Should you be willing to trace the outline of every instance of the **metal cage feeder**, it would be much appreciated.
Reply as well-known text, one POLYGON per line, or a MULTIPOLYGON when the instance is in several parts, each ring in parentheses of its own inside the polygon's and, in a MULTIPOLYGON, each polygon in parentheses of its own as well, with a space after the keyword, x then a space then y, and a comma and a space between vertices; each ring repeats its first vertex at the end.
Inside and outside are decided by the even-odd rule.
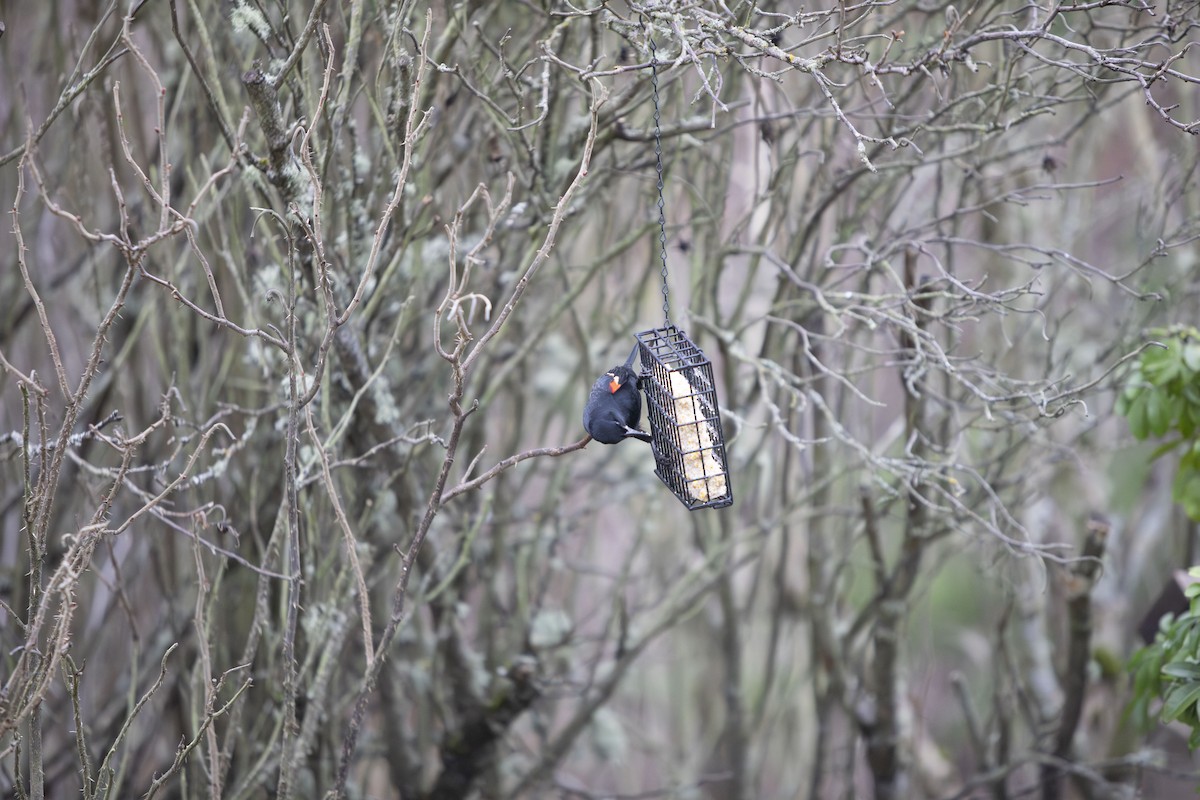
POLYGON ((636 334, 642 368, 638 382, 645 395, 657 476, 689 510, 730 507, 733 498, 721 421, 711 362, 682 329, 670 325, 636 334))

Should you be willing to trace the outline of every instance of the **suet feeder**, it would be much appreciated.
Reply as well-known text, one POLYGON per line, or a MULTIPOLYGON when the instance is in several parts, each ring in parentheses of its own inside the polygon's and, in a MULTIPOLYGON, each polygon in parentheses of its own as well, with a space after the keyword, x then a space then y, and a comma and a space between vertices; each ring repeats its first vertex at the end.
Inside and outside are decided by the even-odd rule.
POLYGON ((668 299, 669 291, 664 185, 656 48, 652 37, 648 37, 651 53, 651 80, 653 91, 655 158, 657 177, 657 199, 664 321, 664 326, 636 334, 641 364, 638 383, 645 396, 657 476, 689 510, 728 507, 733 501, 724 438, 711 362, 685 332, 671 322, 668 299))
POLYGON ((727 507, 733 502, 727 459, 711 362, 684 331, 669 323, 665 326, 636 334, 642 367, 639 384, 645 395, 657 476, 689 510, 727 507))

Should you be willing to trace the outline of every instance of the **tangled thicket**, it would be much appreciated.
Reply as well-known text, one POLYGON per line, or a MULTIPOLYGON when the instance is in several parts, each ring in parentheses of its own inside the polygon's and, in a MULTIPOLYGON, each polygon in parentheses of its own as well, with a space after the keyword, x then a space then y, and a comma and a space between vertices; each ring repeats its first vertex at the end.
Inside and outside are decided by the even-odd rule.
POLYGON ((1120 725, 1124 659, 1140 609, 1182 555, 1187 530, 1169 510, 1169 490, 1112 418, 1113 385, 1153 325, 1195 318, 1199 109, 1196 0, 1058 2, 869 0, 812 9, 798 2, 463 2, 140 0, 9 5, 0 40, 0 194, 12 200, 0 289, 0 792, 21 797, 716 797, 729 798, 1111 796, 1167 791, 1155 746, 1120 725), (672 310, 717 366, 735 506, 689 514, 655 480, 647 447, 586 447, 578 417, 590 382, 661 318, 650 60, 659 70, 672 310))

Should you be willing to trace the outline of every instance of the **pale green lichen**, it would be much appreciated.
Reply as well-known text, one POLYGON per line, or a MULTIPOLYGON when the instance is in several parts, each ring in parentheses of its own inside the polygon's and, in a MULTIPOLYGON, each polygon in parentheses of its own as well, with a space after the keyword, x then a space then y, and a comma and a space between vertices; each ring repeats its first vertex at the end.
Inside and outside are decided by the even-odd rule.
POLYGON ((365 180, 369 175, 371 168, 371 161, 368 155, 361 149, 356 149, 353 158, 353 164, 355 177, 360 180, 365 180))
POLYGON ((371 519, 373 524, 381 530, 389 530, 394 526, 398 511, 398 504, 394 494, 390 492, 378 492, 372 493, 371 519))
POLYGON ((572 628, 572 623, 569 617, 564 611, 557 609, 542 609, 535 616, 532 622, 529 637, 530 645, 536 649, 542 649, 558 646, 565 643, 570 635, 572 628))
POLYGON ((230 16, 231 25, 235 33, 244 33, 248 30, 252 31, 259 39, 266 40, 271 37, 271 28, 269 23, 258 9, 247 5, 243 2, 239 2, 233 9, 230 16))
POLYGON ((345 611, 329 603, 316 603, 306 608, 301 620, 301 627, 308 635, 317 638, 325 638, 331 635, 332 631, 344 627, 347 621, 347 615, 345 611))
POLYGON ((302 445, 299 450, 299 459, 300 463, 306 466, 314 464, 317 460, 318 456, 317 450, 310 445, 302 445))
POLYGON ((610 709, 600 707, 592 717, 589 727, 589 732, 593 748, 601 760, 606 763, 621 763, 624 759, 628 749, 628 740, 620 719, 610 709))
POLYGON ((301 220, 306 221, 310 220, 313 214, 315 193, 310 174, 294 160, 290 160, 281 168, 281 176, 288 185, 286 192, 295 207, 301 220))
POLYGON ((390 426, 400 420, 400 411, 395 402, 393 393, 381 381, 375 381, 372 386, 372 392, 376 407, 375 420, 378 425, 390 426))
POLYGON ((263 265, 253 272, 254 291, 261 301, 270 302, 276 299, 276 293, 281 293, 285 291, 286 285, 280 266, 272 262, 263 265))
MULTIPOLYGON (((296 375, 296 389, 298 397, 304 395, 312 388, 314 381, 313 376, 305 374, 296 375)), ((283 398, 290 398, 291 384, 291 380, 290 376, 285 374, 281 377, 280 382, 283 398)))
POLYGON ((253 192, 265 193, 269 191, 269 186, 262 171, 254 169, 246 169, 239 172, 239 180, 245 183, 248 189, 253 192))

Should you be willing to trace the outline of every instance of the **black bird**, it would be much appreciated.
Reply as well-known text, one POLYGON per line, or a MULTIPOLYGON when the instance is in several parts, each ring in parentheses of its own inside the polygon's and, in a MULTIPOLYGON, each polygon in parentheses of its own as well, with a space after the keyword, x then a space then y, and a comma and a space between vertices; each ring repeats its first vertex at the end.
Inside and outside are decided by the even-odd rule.
POLYGON ((650 433, 637 429, 641 414, 641 396, 639 392, 637 373, 630 367, 639 352, 636 344, 629 357, 623 365, 616 366, 596 380, 592 388, 583 415, 583 425, 592 438, 604 444, 616 444, 628 438, 634 438, 649 442, 653 439, 650 433))

